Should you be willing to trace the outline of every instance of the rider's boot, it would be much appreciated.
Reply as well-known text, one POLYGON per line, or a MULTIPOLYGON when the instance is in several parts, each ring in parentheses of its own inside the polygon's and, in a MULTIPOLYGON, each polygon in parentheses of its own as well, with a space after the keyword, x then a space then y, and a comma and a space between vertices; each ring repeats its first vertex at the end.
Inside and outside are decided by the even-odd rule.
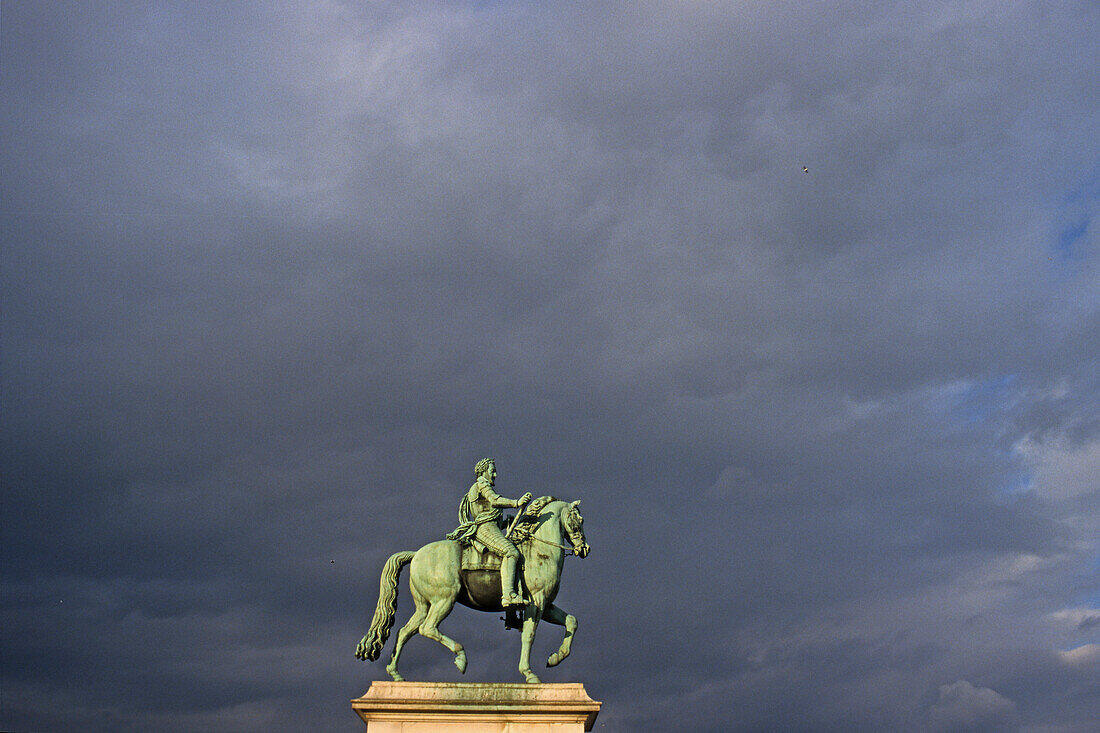
POLYGON ((501 568, 502 600, 502 607, 506 608, 525 605, 526 601, 520 594, 516 592, 516 571, 518 560, 518 556, 507 556, 502 559, 501 568))

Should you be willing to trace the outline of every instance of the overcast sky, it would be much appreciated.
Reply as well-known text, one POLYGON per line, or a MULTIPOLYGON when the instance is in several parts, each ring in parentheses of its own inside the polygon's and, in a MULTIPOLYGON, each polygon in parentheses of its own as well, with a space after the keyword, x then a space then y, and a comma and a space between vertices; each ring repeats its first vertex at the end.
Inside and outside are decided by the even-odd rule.
MULTIPOLYGON (((499 491, 581 499, 592 555, 567 561, 559 603, 580 621, 572 658, 544 672, 562 629, 540 627, 535 667, 547 682, 579 681, 603 704, 597 731, 1007 731, 1077 733, 1100 730, 1100 59, 1100 6, 1095 2, 375 3, 5 2, 0 10, 0 183, 2 194, 2 729, 8 731, 361 731, 348 703, 387 673, 352 656, 373 612, 383 561, 450 532, 478 458, 497 458, 499 491)), ((402 661, 408 679, 518 682, 518 638, 493 615, 457 608, 442 627, 467 647, 470 671, 462 678, 441 646, 417 637, 402 661)), ((398 624, 413 610, 406 589, 398 602, 398 624)))

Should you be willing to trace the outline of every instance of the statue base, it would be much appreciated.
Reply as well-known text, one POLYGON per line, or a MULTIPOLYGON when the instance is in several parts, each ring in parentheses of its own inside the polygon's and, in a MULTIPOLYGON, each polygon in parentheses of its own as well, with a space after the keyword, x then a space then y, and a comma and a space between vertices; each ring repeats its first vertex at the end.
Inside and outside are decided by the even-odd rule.
POLYGON ((375 681, 362 697, 351 701, 353 709, 365 723, 368 733, 574 733, 591 731, 602 703, 589 698, 581 683, 544 683, 540 684, 510 683, 490 684, 375 681))

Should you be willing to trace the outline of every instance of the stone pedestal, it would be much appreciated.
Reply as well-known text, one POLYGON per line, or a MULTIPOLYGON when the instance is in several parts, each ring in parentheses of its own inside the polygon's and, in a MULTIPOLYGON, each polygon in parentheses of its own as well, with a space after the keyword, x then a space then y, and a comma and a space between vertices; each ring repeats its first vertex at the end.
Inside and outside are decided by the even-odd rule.
POLYGON ((577 733, 591 730, 602 703, 589 698, 581 683, 510 684, 399 682, 375 681, 362 697, 351 701, 353 710, 365 721, 367 733, 577 733))

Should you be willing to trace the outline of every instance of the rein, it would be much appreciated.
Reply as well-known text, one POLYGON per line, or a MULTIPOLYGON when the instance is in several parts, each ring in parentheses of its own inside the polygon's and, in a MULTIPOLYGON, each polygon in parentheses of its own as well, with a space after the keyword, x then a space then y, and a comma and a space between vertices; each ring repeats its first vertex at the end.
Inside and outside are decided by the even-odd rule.
POLYGON ((575 555, 575 549, 558 543, 543 539, 532 534, 526 539, 542 542, 566 550, 569 555, 575 555))
POLYGON ((576 555, 575 549, 571 546, 564 545, 538 537, 533 531, 524 531, 525 536, 520 539, 518 539, 517 544, 526 542, 532 540, 540 542, 566 550, 568 555, 576 555))

